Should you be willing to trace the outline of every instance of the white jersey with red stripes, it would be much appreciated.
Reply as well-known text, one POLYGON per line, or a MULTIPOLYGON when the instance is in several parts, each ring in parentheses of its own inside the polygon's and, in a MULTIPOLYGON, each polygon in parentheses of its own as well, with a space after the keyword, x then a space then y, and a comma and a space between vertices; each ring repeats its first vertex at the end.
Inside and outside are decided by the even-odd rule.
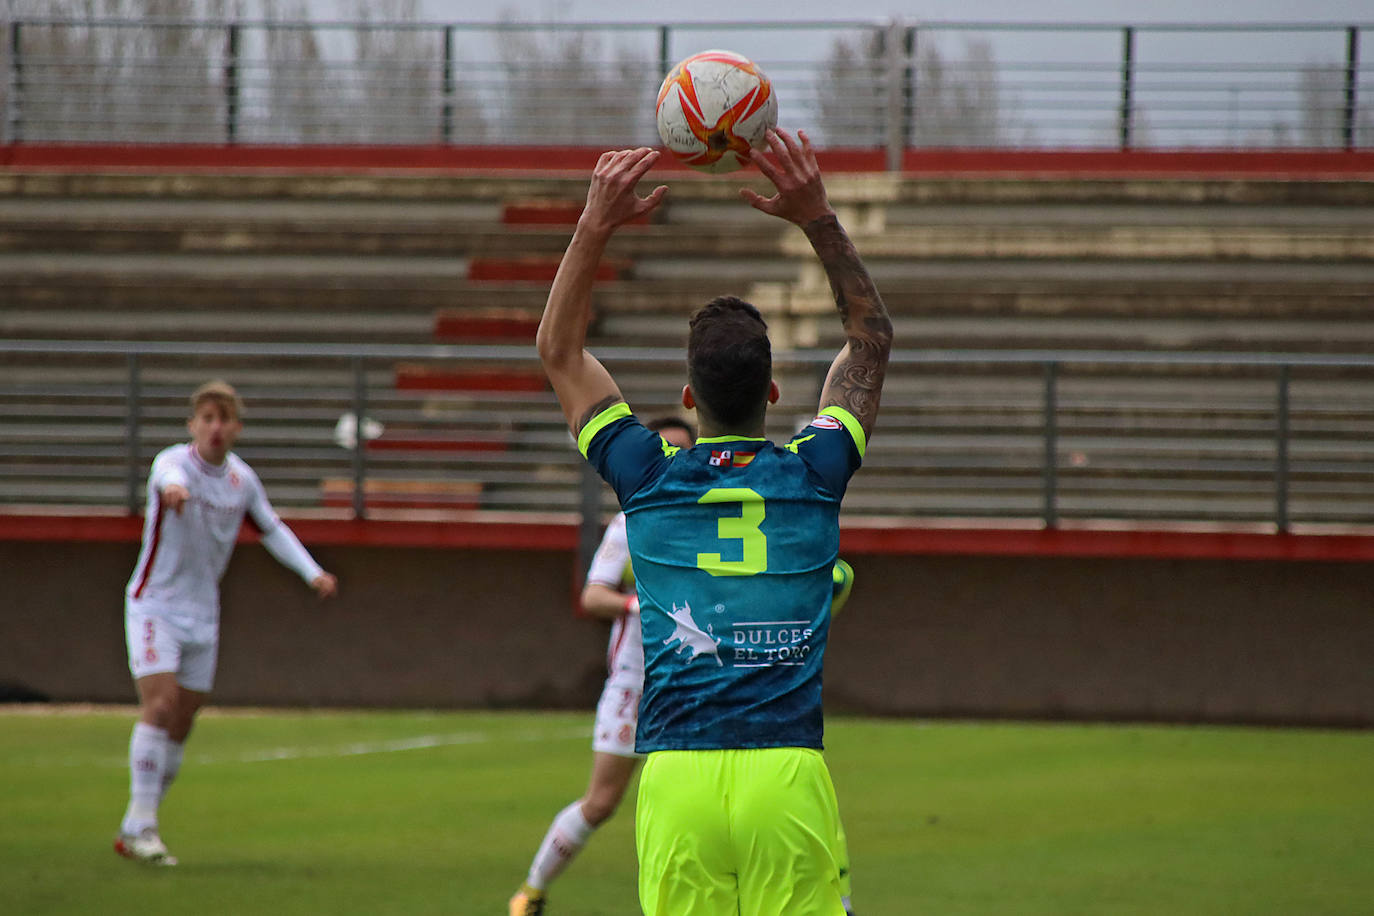
POLYGON ((147 502, 142 549, 126 591, 129 607, 143 613, 171 613, 206 622, 219 621, 219 586, 246 515, 259 530, 270 553, 309 583, 324 572, 274 512, 254 471, 232 452, 221 465, 212 465, 201 458, 193 443, 184 443, 165 448, 154 459, 147 486, 147 502), (161 491, 173 484, 185 487, 190 496, 178 512, 165 507, 161 491))
MULTIPOLYGON (((626 613, 617 617, 612 626, 608 648, 608 683, 614 686, 639 688, 644 678, 644 657, 639 616, 626 613)), ((624 513, 618 513, 611 521, 593 557, 586 581, 618 590, 633 589, 633 576, 630 566, 630 556, 626 534, 626 521, 624 513)))

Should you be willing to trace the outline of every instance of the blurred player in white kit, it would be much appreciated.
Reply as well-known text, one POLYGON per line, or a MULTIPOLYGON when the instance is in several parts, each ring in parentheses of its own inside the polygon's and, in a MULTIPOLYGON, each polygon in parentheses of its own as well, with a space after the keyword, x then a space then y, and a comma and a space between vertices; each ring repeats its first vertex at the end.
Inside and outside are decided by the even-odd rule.
MULTIPOLYGON (((623 512, 612 519, 593 557, 581 596, 583 610, 591 616, 613 620, 607 651, 608 676, 598 703, 593 735, 593 766, 586 794, 557 813, 533 860, 525 883, 509 903, 510 916, 538 916, 545 908, 545 890, 582 848, 594 830, 614 814, 641 758, 634 751, 639 702, 643 687, 644 659, 638 615, 638 598, 634 588, 623 512)), ((689 424, 677 418, 665 417, 645 424, 658 433, 670 447, 691 448, 695 435, 689 424)))
POLYGON ((242 402, 232 385, 211 380, 191 396, 190 442, 171 446, 155 456, 147 485, 147 505, 141 552, 126 591, 126 635, 130 670, 139 694, 140 710, 129 745, 130 799, 113 848, 123 856, 154 865, 176 865, 159 835, 158 805, 180 769, 184 746, 195 716, 213 687, 219 638, 219 582, 227 566, 245 515, 260 532, 263 545, 281 563, 298 574, 322 599, 336 594, 338 580, 320 567, 274 511, 255 472, 231 450, 242 429, 242 402))

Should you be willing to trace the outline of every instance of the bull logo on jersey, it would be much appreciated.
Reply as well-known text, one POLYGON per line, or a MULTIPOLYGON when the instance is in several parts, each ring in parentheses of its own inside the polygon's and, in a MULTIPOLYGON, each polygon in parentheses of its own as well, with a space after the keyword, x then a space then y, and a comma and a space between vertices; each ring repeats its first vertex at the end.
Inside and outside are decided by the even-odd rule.
POLYGON ((676 640, 681 642, 675 651, 679 655, 685 650, 691 649, 690 661, 701 655, 712 655, 718 666, 722 665, 719 655, 718 647, 720 639, 715 637, 711 625, 707 625, 706 632, 700 629, 692 617, 690 605, 686 601, 680 609, 674 602, 670 616, 675 624, 673 633, 662 643, 667 646, 676 640))

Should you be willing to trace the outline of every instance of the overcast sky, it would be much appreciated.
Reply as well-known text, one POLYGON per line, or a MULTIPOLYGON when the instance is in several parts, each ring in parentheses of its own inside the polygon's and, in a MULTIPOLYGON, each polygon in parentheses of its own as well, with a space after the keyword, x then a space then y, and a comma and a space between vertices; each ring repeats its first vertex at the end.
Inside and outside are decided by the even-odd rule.
MULTIPOLYGON (((487 23, 594 23, 639 26, 592 31, 593 51, 609 60, 672 61, 709 47, 725 47, 751 57, 764 66, 799 121, 808 116, 814 70, 833 55, 837 40, 854 46, 869 33, 868 25, 899 19, 906 25, 933 24, 916 38, 921 53, 938 53, 947 61, 986 59, 995 62, 1003 105, 1036 126, 1021 142, 1048 144, 1096 142, 1115 130, 1123 41, 1116 29, 988 29, 993 23, 1140 25, 1132 49, 1138 78, 1133 98, 1137 121, 1148 124, 1156 144, 1252 143, 1265 132, 1294 129, 1304 101, 1298 94, 1303 73, 1316 67, 1339 74, 1346 55, 1345 24, 1365 26, 1358 84, 1360 101, 1374 98, 1374 0, 986 0, 729 0, 723 3, 680 0, 302 0, 313 21, 354 21, 362 8, 374 23, 413 1, 422 22, 477 25, 456 31, 456 60, 475 73, 496 72, 503 50, 487 23), (1149 29, 1151 24, 1302 24, 1330 26, 1318 29, 1241 31, 1149 29), (659 25, 670 25, 667 46, 659 48, 659 25), (960 23, 983 24, 974 30, 937 28, 960 23), (1081 129, 1068 123, 1089 115, 1096 120, 1081 129), (835 28, 841 23, 863 24, 865 28, 835 28), (1071 85, 1055 73, 1071 73, 1071 85)), ((319 34, 325 56, 350 57, 352 29, 322 29, 319 34)), ((210 14, 237 6, 249 20, 263 16, 263 0, 203 0, 210 14)), ((54 0, 0 0, 0 9, 33 16, 52 12, 54 0)), ((558 53, 549 37, 530 32, 532 53, 558 53)), ((277 0, 277 9, 293 9, 293 0, 277 0)))
POLYGON ((662 22, 733 20, 778 21, 889 18, 896 16, 917 20, 1040 22, 1088 21, 1093 22, 1374 22, 1374 0, 1209 0, 1205 3, 1192 0, 1023 0, 843 0, 730 0, 726 2, 686 2, 682 0, 509 0, 493 3, 488 0, 420 0, 425 17, 440 20, 492 21, 511 11, 528 20, 662 22))
MULTIPOLYGON (((725 2, 689 2, 685 0, 417 0, 422 18, 432 21, 492 22, 513 16, 526 21, 671 22, 743 20, 784 23, 789 20, 886 19, 897 17, 914 21, 1176 23, 1301 22, 1374 24, 1374 0, 1145 0, 914 0, 729 0, 725 2)), ((359 0, 304 0, 316 19, 352 18, 359 0)), ((53 0, 0 0, 0 10, 20 15, 42 15, 53 11, 53 0)), ((209 9, 230 7, 230 0, 209 0, 209 9)), ((254 0, 239 0, 251 11, 260 5, 254 0)), ((373 9, 383 8, 388 4, 379 1, 373 9)))

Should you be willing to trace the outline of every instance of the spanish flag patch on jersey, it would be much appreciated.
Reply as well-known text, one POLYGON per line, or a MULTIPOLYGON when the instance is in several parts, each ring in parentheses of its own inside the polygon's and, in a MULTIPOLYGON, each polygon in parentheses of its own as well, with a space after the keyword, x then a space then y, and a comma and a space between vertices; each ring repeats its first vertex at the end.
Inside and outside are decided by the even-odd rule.
POLYGON ((746 466, 751 463, 755 456, 756 452, 738 452, 728 449, 722 450, 712 450, 708 463, 714 467, 737 468, 746 466))

